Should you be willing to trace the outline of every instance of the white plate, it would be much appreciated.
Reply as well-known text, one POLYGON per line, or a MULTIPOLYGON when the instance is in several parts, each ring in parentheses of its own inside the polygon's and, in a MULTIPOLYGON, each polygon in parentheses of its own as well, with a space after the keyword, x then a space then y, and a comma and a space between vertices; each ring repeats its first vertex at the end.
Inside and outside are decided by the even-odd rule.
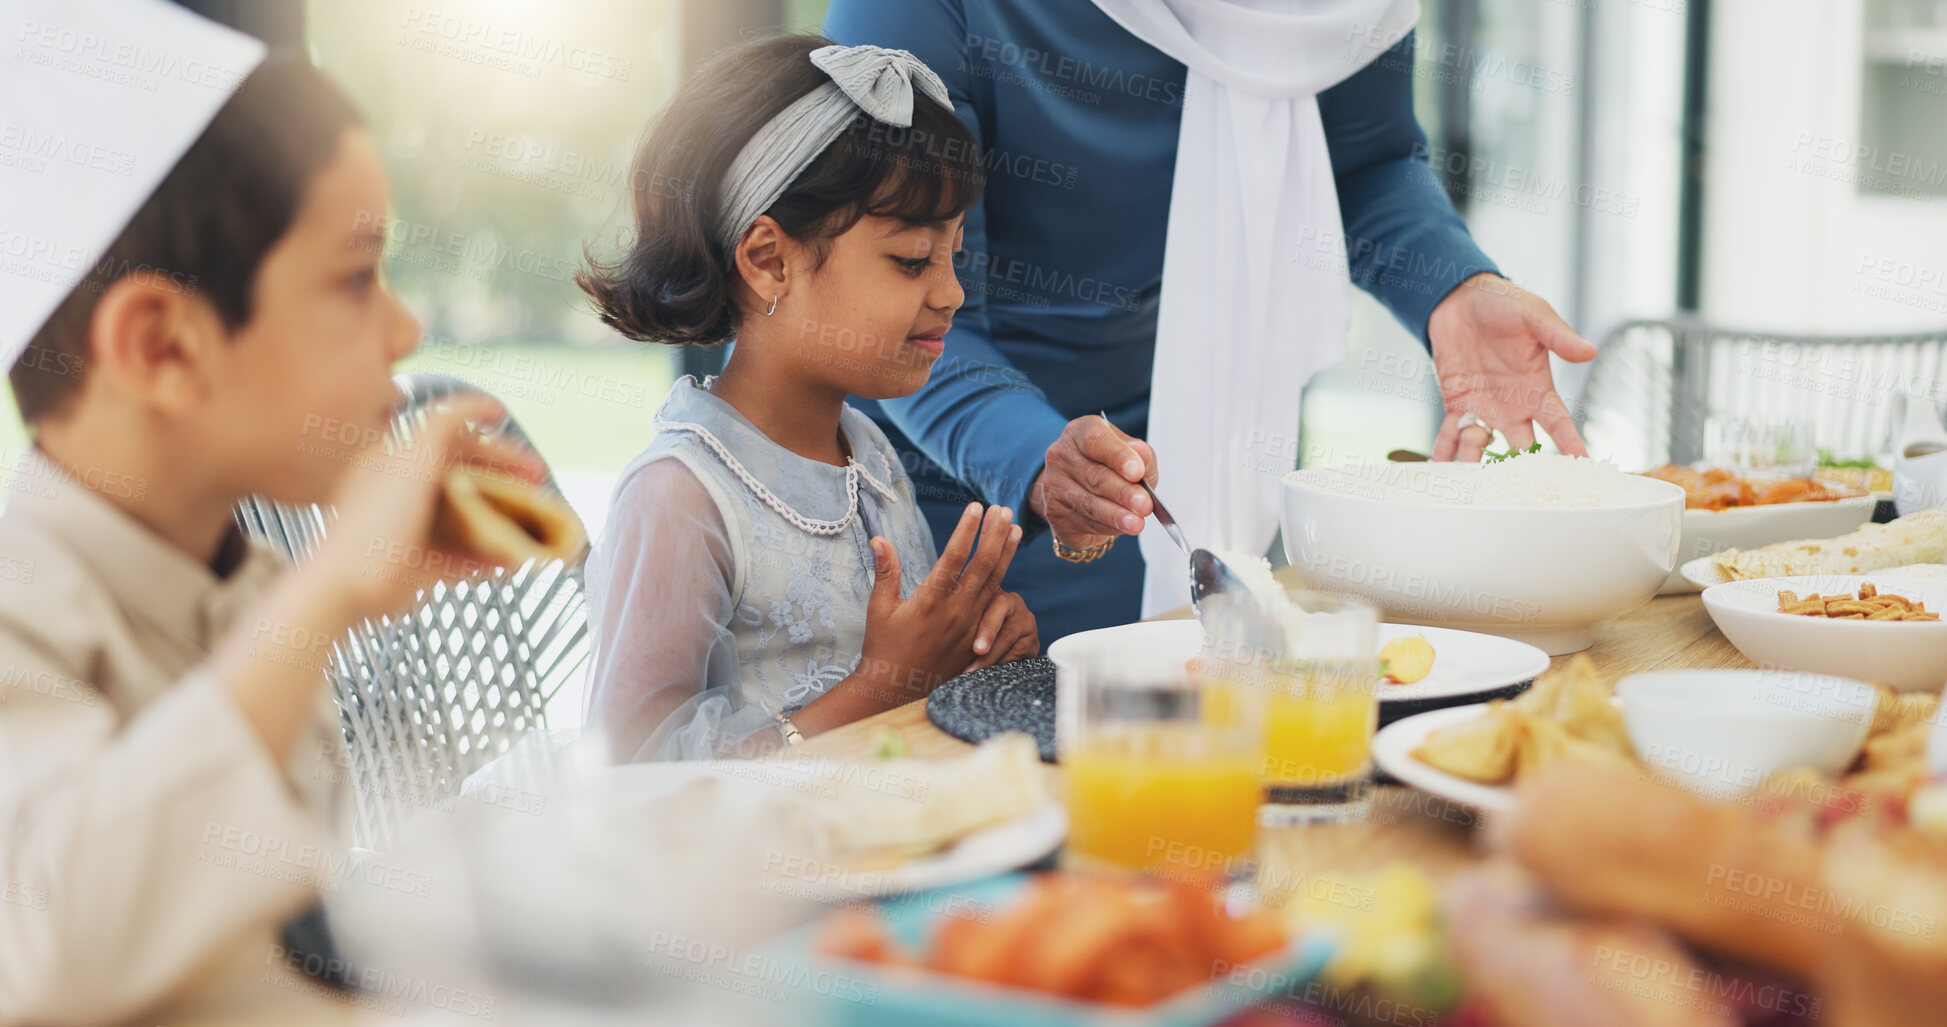
MULTIPOLYGON (((1536 646, 1504 637, 1455 629, 1381 623, 1376 630, 1379 646, 1401 637, 1423 635, 1435 649, 1435 664, 1426 678, 1409 685, 1379 684, 1376 690, 1381 701, 1403 702, 1472 696, 1529 681, 1549 667, 1550 657, 1536 646)), ((1097 640, 1180 648, 1184 661, 1194 657, 1203 644, 1203 632, 1197 620, 1145 621, 1074 634, 1051 644, 1048 656, 1059 661, 1065 650, 1093 644, 1097 640)))
POLYGON ((1514 791, 1511 786, 1482 784, 1441 771, 1412 757, 1411 752, 1422 744, 1431 731, 1481 716, 1489 705, 1484 703, 1435 710, 1403 718, 1380 730, 1372 740, 1373 761, 1388 774, 1411 787, 1458 804, 1489 812, 1505 811, 1514 805, 1514 791))
POLYGON ((1435 663, 1426 678, 1411 684, 1381 683, 1376 690, 1382 701, 1416 701, 1461 697, 1488 692, 1529 681, 1549 669, 1550 657, 1538 647, 1509 638, 1455 629, 1389 624, 1381 624, 1377 632, 1381 646, 1397 638, 1424 635, 1435 650, 1435 663))
POLYGON ((1947 622, 1877 622, 1828 619, 1777 612, 1777 592, 1787 588, 1801 595, 1856 593, 1862 582, 1871 582, 1880 590, 1925 603, 1929 610, 1947 610, 1947 580, 1900 577, 1888 571, 1854 575, 1783 577, 1737 581, 1711 586, 1703 592, 1703 603, 1720 630, 1747 658, 1761 667, 1776 667, 1879 682, 1900 690, 1938 690, 1947 678, 1947 622))
MULTIPOLYGON (((884 896, 953 885, 1020 868, 1050 854, 1066 836, 1069 824, 1062 804, 1051 797, 1027 815, 971 833, 940 852, 890 868, 848 872, 833 886, 855 897, 884 896)), ((776 798, 820 794, 819 789, 837 787, 819 780, 821 771, 835 766, 831 762, 811 760, 724 760, 628 764, 612 770, 629 796, 649 800, 707 776, 723 783, 725 802, 761 802, 776 798)))
POLYGON ((1682 522, 1682 540, 1678 558, 1680 566, 1664 584, 1659 594, 1695 593, 1702 587, 1687 572, 1692 563, 1728 549, 1749 549, 1786 541, 1837 537, 1854 531, 1870 520, 1877 502, 1870 494, 1836 500, 1777 504, 1720 510, 1685 510, 1682 522))
MULTIPOLYGON (((1680 569, 1680 573, 1696 587, 1695 591, 1726 583, 1728 580, 1716 566, 1713 557, 1702 557, 1685 563, 1680 569)), ((1868 573, 1876 576, 1938 580, 1947 579, 1947 565, 1937 564, 1909 564, 1868 573)))

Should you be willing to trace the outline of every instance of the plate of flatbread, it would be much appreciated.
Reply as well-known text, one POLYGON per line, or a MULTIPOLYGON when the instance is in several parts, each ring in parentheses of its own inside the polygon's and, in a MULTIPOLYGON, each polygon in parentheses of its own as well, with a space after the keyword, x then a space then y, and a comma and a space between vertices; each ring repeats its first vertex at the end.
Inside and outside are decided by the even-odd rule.
POLYGON ((1796 576, 1840 575, 1889 572, 1894 568, 1947 563, 1947 510, 1926 510, 1882 524, 1870 524, 1835 538, 1793 540, 1751 549, 1730 549, 1686 562, 1680 569, 1683 576, 1703 589, 1729 581, 1796 576))
POLYGON ((961 883, 1031 864, 1053 851, 1067 834, 1065 809, 1053 795, 1032 738, 1021 732, 994 737, 964 756, 948 760, 897 759, 875 762, 846 762, 810 759, 717 760, 634 764, 613 768, 607 783, 641 802, 686 792, 704 792, 711 807, 753 809, 790 824, 797 841, 768 868, 779 878, 775 886, 798 894, 835 899, 891 895, 961 883))

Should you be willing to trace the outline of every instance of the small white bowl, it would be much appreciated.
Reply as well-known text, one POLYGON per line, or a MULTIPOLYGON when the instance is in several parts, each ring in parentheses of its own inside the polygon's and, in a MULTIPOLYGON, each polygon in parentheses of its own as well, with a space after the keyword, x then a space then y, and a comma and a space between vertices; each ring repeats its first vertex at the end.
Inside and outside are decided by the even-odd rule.
POLYGON ((1837 775, 1856 757, 1870 729, 1877 703, 1877 691, 1862 682, 1841 677, 1780 670, 1670 670, 1626 675, 1616 686, 1629 739, 1644 765, 1689 790, 1716 799, 1733 798, 1755 788, 1776 772, 1807 766, 1826 775, 1837 775))
POLYGON ((1413 463, 1350 468, 1359 477, 1374 475, 1368 495, 1359 495, 1324 487, 1349 469, 1310 469, 1288 473, 1283 482, 1282 538, 1288 560, 1311 588, 1359 595, 1383 609, 1389 621, 1459 628, 1504 636, 1535 645, 1552 656, 1584 650, 1594 641, 1594 624, 1649 602, 1676 566, 1684 504, 1684 490, 1670 482, 1623 474, 1635 499, 1624 504, 1589 507, 1495 507, 1385 498, 1403 489, 1437 495, 1480 469, 1444 464, 1413 463))
POLYGON ((1803 576, 1740 580, 1714 585, 1703 592, 1703 603, 1720 630, 1748 659, 1760 666, 1838 675, 1879 682, 1902 691, 1938 690, 1947 679, 1947 622, 1885 622, 1838 620, 1777 612, 1777 593, 1785 588, 1800 595, 1856 594, 1862 582, 1872 582, 1878 590, 1924 602, 1930 611, 1947 610, 1947 581, 1871 573, 1857 575, 1803 576))

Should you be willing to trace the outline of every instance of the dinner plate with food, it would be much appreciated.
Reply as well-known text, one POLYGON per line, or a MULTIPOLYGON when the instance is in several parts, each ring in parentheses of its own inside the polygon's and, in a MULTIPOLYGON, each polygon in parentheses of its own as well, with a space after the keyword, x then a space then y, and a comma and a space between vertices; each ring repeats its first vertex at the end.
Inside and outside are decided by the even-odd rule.
POLYGON ((808 971, 789 976, 811 982, 824 979, 864 981, 872 988, 873 1001, 862 1004, 854 996, 807 986, 801 997, 816 1020, 871 1027, 924 1023, 952 1025, 1182 1027, 1214 1023, 1271 995, 1295 993, 1318 975, 1335 949, 1324 931, 1297 931, 1275 910, 1241 903, 1221 886, 1182 875, 1153 876, 1102 870, 1003 876, 879 904, 844 908, 779 940, 772 950, 779 960, 808 971))
MULTIPOLYGON (((1871 520, 1877 501, 1868 491, 1808 477, 1737 475, 1721 469, 1667 465, 1640 473, 1678 485, 1686 491, 1679 564, 1732 549, 1746 549, 1789 540, 1833 537, 1852 531, 1871 520)), ((1700 587, 1679 567, 1665 582, 1658 594, 1679 594, 1699 591, 1700 587)))
POLYGON ((1407 718, 1380 730, 1373 740, 1373 760, 1385 772, 1409 786, 1455 803, 1491 812, 1512 808, 1518 783, 1564 763, 1601 763, 1641 769, 1701 794, 1724 800, 1789 783, 1801 790, 1844 788, 1865 792, 1898 791, 1927 776, 1922 757, 1938 698, 1829 675, 1777 670, 1679 670, 1633 674, 1612 686, 1583 657, 1538 678, 1531 690, 1516 699, 1438 710, 1407 718))
POLYGON ((966 756, 947 760, 894 759, 874 762, 847 762, 807 759, 687 761, 633 764, 613 769, 611 783, 639 802, 688 791, 706 790, 712 806, 771 810, 799 836, 790 860, 770 868, 792 892, 830 899, 898 894, 973 880, 1034 863, 1053 851, 1067 834, 1066 812, 1052 793, 1031 737, 1015 732, 988 740, 966 756))
POLYGON ((1942 571, 1925 569, 1947 564, 1947 509, 1918 512, 1883 524, 1867 524, 1838 537, 1805 537, 1747 549, 1730 549, 1686 562, 1679 570, 1692 583, 1704 589, 1730 581, 1793 576, 1877 573, 1907 577, 1939 577, 1942 571))
MULTIPOLYGON (((1381 680, 1375 691, 1381 702, 1413 703, 1471 697, 1524 684, 1547 669, 1550 657, 1536 646, 1504 637, 1454 629, 1389 623, 1377 625, 1381 680)), ((1077 633, 1051 644, 1048 656, 1059 665, 1066 653, 1101 644, 1155 647, 1162 651, 1178 651, 1185 662, 1197 658, 1204 644, 1203 628, 1195 619, 1141 622, 1077 633)))
POLYGON ((1877 572, 1863 575, 1816 575, 1749 579, 1712 586, 1703 593, 1703 603, 1721 632, 1751 661, 1762 666, 1834 674, 1880 682, 1901 690, 1938 690, 1947 679, 1947 623, 1941 620, 1940 611, 1947 610, 1947 580, 1899 577, 1893 574, 1877 572))

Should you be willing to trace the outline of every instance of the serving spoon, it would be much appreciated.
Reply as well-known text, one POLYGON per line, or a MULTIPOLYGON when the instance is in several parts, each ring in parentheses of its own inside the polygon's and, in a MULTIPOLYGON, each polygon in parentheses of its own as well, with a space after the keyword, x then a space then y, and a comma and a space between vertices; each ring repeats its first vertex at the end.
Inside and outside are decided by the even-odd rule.
MULTIPOLYGON (((1203 598, 1222 593, 1249 594, 1241 580, 1223 561, 1208 549, 1191 547, 1179 526, 1147 482, 1139 481, 1139 485, 1150 498, 1154 515, 1172 539, 1188 556, 1190 561, 1192 608, 1201 615, 1203 598)), ((1110 420, 1105 410, 1099 414, 1105 422, 1110 420)))
POLYGON ((1188 556, 1190 563, 1192 608, 1201 613, 1203 600, 1210 596, 1223 593, 1249 594, 1239 577, 1218 557, 1208 549, 1190 547, 1185 536, 1174 519, 1147 483, 1139 483, 1150 498, 1154 514, 1167 533, 1188 556))

